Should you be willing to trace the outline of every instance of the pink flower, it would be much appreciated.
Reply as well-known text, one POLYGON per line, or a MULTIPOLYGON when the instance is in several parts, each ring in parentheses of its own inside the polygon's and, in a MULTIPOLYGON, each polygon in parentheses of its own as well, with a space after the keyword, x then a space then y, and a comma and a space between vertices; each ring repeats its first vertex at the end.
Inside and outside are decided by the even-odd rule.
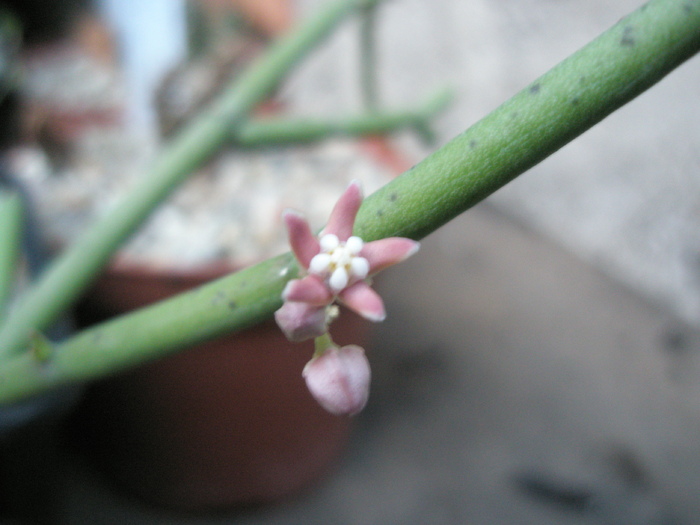
POLYGON ((326 314, 330 305, 337 300, 368 320, 376 322, 384 320, 385 312, 383 301, 366 280, 370 276, 409 257, 419 249, 419 243, 407 238, 393 237, 365 243, 358 236, 352 236, 355 218, 363 199, 362 191, 359 182, 353 181, 339 199, 332 211, 327 225, 318 238, 313 234, 308 223, 302 215, 292 211, 286 211, 283 215, 293 253, 307 275, 300 279, 291 280, 284 289, 282 296, 285 304, 274 314, 279 325, 290 340, 300 341, 326 333, 330 316, 326 314), (324 322, 320 322, 322 310, 324 322))
POLYGON ((323 408, 336 415, 354 415, 361 411, 368 401, 371 375, 369 363, 362 348, 355 345, 349 345, 341 348, 333 346, 324 351, 321 355, 315 357, 304 367, 303 374, 310 392, 323 408))

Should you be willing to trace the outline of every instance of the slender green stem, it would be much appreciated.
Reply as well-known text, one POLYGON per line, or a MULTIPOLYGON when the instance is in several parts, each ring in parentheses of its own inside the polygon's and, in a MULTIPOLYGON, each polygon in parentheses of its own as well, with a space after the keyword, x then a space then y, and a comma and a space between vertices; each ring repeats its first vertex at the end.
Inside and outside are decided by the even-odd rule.
POLYGON ((241 126, 254 106, 271 92, 286 73, 345 17, 359 8, 374 4, 378 0, 338 0, 326 4, 318 13, 299 28, 272 46, 259 62, 238 79, 220 97, 165 148, 152 167, 140 182, 113 211, 96 223, 49 268, 33 288, 28 291, 0 329, 0 357, 23 350, 32 331, 42 331, 61 313, 70 306, 123 242, 170 192, 229 139, 232 128, 241 126))
POLYGON ((377 13, 377 9, 375 5, 364 7, 360 22, 360 77, 362 100, 365 111, 374 112, 378 110, 379 104, 377 74, 376 31, 377 13))
POLYGON ((63 384, 83 381, 114 373, 122 369, 168 354, 229 331, 232 324, 242 329, 263 319, 280 305, 280 296, 286 280, 297 273, 292 257, 283 255, 169 299, 82 331, 71 338, 42 353, 45 358, 41 359, 33 352, 26 352, 10 358, 0 369, 0 402, 27 396, 35 392, 63 384))
POLYGON ((314 352, 313 357, 318 357, 322 355, 331 348, 335 346, 335 345, 330 335, 331 334, 327 332, 320 336, 315 338, 314 343, 314 352))
POLYGON ((357 136, 388 133, 404 127, 414 127, 422 130, 428 128, 430 120, 447 106, 452 98, 451 92, 442 91, 432 97, 418 110, 407 110, 388 113, 371 113, 343 119, 275 118, 268 118, 251 121, 233 132, 235 142, 245 147, 284 143, 316 141, 332 135, 357 136))
POLYGON ((20 196, 16 193, 0 192, 0 317, 3 313, 12 292, 15 280, 23 226, 23 206, 20 196))
MULTIPOLYGON (((652 85, 700 49, 700 0, 652 0, 529 86, 431 156, 366 199, 357 217, 355 232, 367 241, 394 235, 420 239, 540 161, 652 85)), ((93 378, 150 359, 223 332, 239 330, 269 316, 281 304, 280 293, 286 281, 298 275, 288 255, 258 265, 209 284, 201 288, 88 330, 59 345, 47 362, 39 363, 27 352, 0 365, 0 401, 11 401, 62 384, 93 378)))

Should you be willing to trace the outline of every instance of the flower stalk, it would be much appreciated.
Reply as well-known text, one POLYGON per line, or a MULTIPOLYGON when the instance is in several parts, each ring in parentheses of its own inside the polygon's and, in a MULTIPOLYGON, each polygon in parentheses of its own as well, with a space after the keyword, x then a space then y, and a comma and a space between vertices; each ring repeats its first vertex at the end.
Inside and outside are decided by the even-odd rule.
MULTIPOLYGON (((552 153, 651 86, 700 50, 700 0, 652 0, 588 44, 425 160, 366 199, 358 213, 353 233, 367 242, 393 236, 420 239, 481 200, 552 153)), ((280 294, 289 280, 298 277, 298 268, 289 255, 271 260, 213 282, 198 289, 89 329, 57 346, 49 362, 40 367, 27 352, 0 363, 0 401, 11 401, 66 383, 98 377, 122 367, 146 361, 227 331, 237 331, 269 316, 281 306, 280 294)), ((24 332, 10 336, 5 331, 2 342, 20 342, 26 339, 24 332)))
POLYGON ((331 348, 335 346, 328 331, 320 336, 315 338, 314 343, 314 352, 313 356, 314 358, 318 357, 322 355, 331 348))

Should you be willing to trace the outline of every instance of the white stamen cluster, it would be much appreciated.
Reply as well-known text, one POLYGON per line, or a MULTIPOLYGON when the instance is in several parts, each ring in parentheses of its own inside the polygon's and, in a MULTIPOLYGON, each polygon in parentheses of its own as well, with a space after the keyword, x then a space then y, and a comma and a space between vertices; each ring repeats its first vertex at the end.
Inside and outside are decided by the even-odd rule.
POLYGON ((337 236, 333 234, 325 234, 320 239, 321 252, 313 257, 309 266, 309 272, 324 278, 333 292, 338 293, 351 284, 367 277, 369 270, 369 262, 365 258, 358 256, 363 246, 363 241, 359 237, 353 236, 348 238, 346 242, 340 242, 337 236))

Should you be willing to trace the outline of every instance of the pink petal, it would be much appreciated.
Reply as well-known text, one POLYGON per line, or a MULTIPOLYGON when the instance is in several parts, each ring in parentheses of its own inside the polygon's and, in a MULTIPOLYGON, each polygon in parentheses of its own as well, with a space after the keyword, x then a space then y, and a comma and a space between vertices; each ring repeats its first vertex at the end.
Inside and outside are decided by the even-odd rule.
POLYGON ((288 282, 282 294, 283 301, 303 302, 316 306, 322 306, 330 304, 333 299, 333 295, 324 282, 318 277, 314 275, 309 275, 301 279, 295 279, 288 282))
POLYGON ((364 281, 360 281, 341 291, 338 298, 349 308, 368 320, 375 322, 379 322, 384 320, 386 316, 383 302, 380 296, 364 281))
POLYGON ((361 250, 360 255, 368 260, 370 267, 370 274, 374 274, 388 267, 401 262, 417 252, 421 244, 408 238, 392 237, 366 243, 361 250))
POLYGON ((280 309, 275 312, 275 319, 278 325, 290 341, 297 342, 303 341, 325 334, 328 328, 326 320, 326 308, 323 306, 315 306, 305 303, 286 301, 280 309))
POLYGON ((323 231, 323 234, 334 234, 343 242, 347 240, 352 234, 355 218, 363 199, 363 192, 359 181, 353 181, 339 199, 335 205, 331 213, 327 224, 323 231))
POLYGON ((307 221, 302 215, 292 210, 285 210, 283 213, 283 219, 287 228, 290 245, 295 256, 302 267, 307 270, 311 260, 320 250, 320 246, 317 237, 313 234, 307 221))
POLYGON ((305 367, 302 374, 312 395, 328 411, 337 415, 353 415, 361 411, 368 402, 371 372, 369 363, 362 348, 355 345, 349 345, 342 348, 333 347, 321 355, 312 359, 305 367))

